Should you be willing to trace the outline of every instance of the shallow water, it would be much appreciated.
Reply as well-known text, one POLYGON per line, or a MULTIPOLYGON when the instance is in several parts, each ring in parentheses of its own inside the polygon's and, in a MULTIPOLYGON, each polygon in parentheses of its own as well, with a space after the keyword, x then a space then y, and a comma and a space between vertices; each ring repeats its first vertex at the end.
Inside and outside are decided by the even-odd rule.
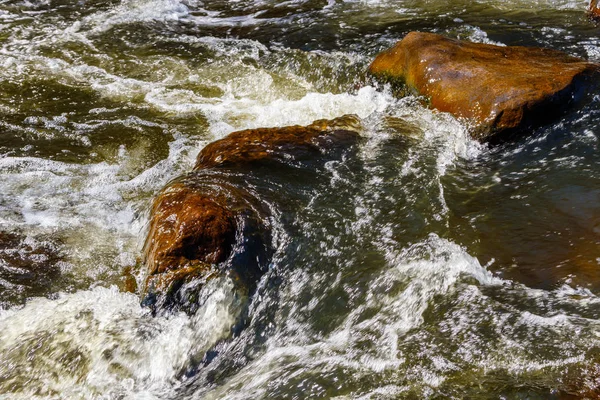
POLYGON ((237 399, 260 398, 563 398, 568 395, 598 397, 600 388, 600 93, 589 93, 588 100, 553 123, 494 148, 471 140, 464 125, 449 115, 428 110, 416 98, 395 99, 388 88, 375 88, 363 73, 375 55, 415 29, 482 42, 550 47, 600 62, 600 30, 585 17, 586 1, 516 0, 446 1, 204 1, 151 0, 62 2, 0 1, 0 334, 0 398, 218 398, 237 399), (274 254, 256 292, 249 299, 227 278, 212 281, 199 292, 199 310, 193 315, 174 312, 152 316, 137 295, 121 291, 125 269, 144 279, 139 261, 153 197, 167 182, 191 170, 196 154, 206 144, 238 129, 307 123, 353 113, 363 118, 364 139, 335 159, 232 176, 232 184, 252 188, 269 210, 274 254))

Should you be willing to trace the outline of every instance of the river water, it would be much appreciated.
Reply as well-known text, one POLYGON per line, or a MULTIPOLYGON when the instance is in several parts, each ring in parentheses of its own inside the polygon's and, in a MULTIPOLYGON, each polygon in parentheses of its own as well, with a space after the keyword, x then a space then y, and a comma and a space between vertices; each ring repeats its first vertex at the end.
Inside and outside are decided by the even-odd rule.
POLYGON ((518 398, 537 399, 600 396, 600 92, 590 93, 586 101, 554 122, 498 146, 482 145, 470 139, 465 126, 448 114, 430 111, 415 97, 395 98, 388 87, 376 87, 363 73, 374 56, 414 29, 487 43, 549 47, 600 62, 600 29, 585 17, 586 0, 453 0, 448 2, 405 0, 246 0, 228 1, 126 0, 120 1, 2 0, 0 10, 0 398, 209 399, 275 399, 518 398), (127 269, 141 282, 144 274, 139 262, 153 197, 167 182, 191 169, 198 151, 206 144, 239 129, 300 124, 353 113, 363 118, 363 140, 334 159, 302 168, 291 166, 244 177, 236 183, 260 188, 261 200, 271 206, 274 254, 256 292, 249 299, 226 277, 211 281, 200 291, 197 313, 166 312, 153 316, 137 295, 120 290, 127 269))

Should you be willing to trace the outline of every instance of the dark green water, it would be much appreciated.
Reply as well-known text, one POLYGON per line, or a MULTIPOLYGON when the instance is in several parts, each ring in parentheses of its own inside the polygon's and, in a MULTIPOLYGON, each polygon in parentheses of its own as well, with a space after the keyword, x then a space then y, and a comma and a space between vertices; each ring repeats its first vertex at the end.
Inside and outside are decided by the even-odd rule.
POLYGON ((600 91, 552 124, 493 148, 470 140, 464 125, 448 115, 427 110, 414 98, 395 99, 389 91, 373 88, 363 74, 373 57, 414 29, 482 42, 549 47, 600 62, 600 29, 585 17, 586 1, 515 0, 463 1, 197 1, 155 0, 62 2, 50 1, 0 1, 0 398, 213 399, 302 399, 306 398, 369 399, 539 399, 600 397, 600 91), (227 278, 213 281, 200 291, 200 309, 194 316, 174 313, 152 317, 136 295, 119 291, 124 269, 132 269, 140 283, 144 277, 138 261, 147 227, 151 200, 168 181, 191 170, 196 154, 206 144, 238 129, 308 123, 351 113, 361 116, 365 129, 362 142, 330 161, 271 168, 231 177, 231 184, 254 190, 271 213, 274 255, 256 293, 247 300, 227 278))

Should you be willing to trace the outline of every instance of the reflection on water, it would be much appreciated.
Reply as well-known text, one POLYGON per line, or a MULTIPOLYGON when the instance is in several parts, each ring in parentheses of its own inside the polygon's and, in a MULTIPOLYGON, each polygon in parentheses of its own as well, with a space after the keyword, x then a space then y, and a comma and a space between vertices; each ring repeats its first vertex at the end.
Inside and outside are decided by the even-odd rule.
POLYGON ((600 181, 598 94, 556 122, 494 148, 470 140, 465 126, 448 115, 427 110, 416 98, 395 99, 388 88, 375 88, 363 72, 374 55, 412 30, 429 31, 485 43, 546 46, 600 61, 598 28, 585 17, 586 0, 391 1, 227 1, 127 0, 79 2, 5 2, 0 5, 0 355, 0 392, 11 398, 470 398, 536 398, 597 397, 600 384, 600 181), (191 170, 200 147, 237 129, 298 124, 354 113, 363 118, 364 140, 337 159, 301 171, 293 166, 263 170, 232 180, 232 185, 251 186, 271 208, 275 253, 255 293, 249 300, 226 278, 212 281, 198 294, 199 311, 192 316, 174 312, 153 316, 139 305, 139 296, 118 291, 125 269, 144 279, 139 261, 151 200, 165 183, 191 170))

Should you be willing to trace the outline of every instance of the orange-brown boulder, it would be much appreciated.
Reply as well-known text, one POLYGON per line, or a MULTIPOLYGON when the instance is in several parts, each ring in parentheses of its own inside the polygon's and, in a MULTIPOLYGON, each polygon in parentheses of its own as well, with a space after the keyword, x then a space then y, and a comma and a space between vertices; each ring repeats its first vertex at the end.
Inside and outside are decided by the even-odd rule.
POLYGON ((355 115, 346 115, 332 120, 318 120, 307 126, 293 126, 278 128, 266 128, 252 129, 234 132, 222 139, 207 145, 198 156, 195 169, 209 168, 219 166, 223 167, 262 162, 307 159, 317 157, 321 151, 337 145, 347 145, 357 138, 360 127, 360 120, 355 115))
POLYGON ((592 18, 596 20, 600 20, 600 9, 598 5, 598 0, 591 0, 590 3, 589 10, 589 14, 592 18))
POLYGON ((247 293, 252 291, 258 279, 265 269, 270 255, 269 207, 263 206, 260 194, 250 190, 242 177, 242 183, 231 181, 234 177, 252 172, 253 167, 271 162, 287 162, 291 160, 320 159, 333 148, 351 144, 359 137, 360 123, 356 116, 346 116, 332 120, 319 120, 306 127, 262 128, 235 132, 220 140, 208 145, 200 152, 194 171, 170 183, 159 195, 153 205, 149 230, 144 249, 144 261, 147 276, 143 290, 144 303, 157 307, 166 306, 183 301, 179 288, 187 284, 201 284, 214 277, 226 273, 230 275, 239 287, 247 293))
POLYGON ((432 107, 438 110, 451 113, 470 122, 474 128, 471 135, 479 139, 489 139, 499 132, 518 130, 545 122, 573 103, 581 99, 592 82, 592 76, 598 73, 600 66, 555 50, 515 46, 499 46, 458 40, 431 33, 410 32, 392 48, 378 55, 369 68, 369 72, 376 77, 387 81, 403 83, 428 98, 432 107))
POLYGON ((198 289, 210 279, 225 274, 232 277, 240 290, 247 293, 253 290, 257 280, 264 271, 270 242, 267 219, 268 214, 250 192, 226 183, 227 174, 221 174, 217 171, 198 171, 179 178, 167 186, 159 195, 153 205, 149 230, 144 249, 144 259, 146 279, 142 289, 143 303, 154 308, 175 307, 193 312, 197 305, 180 289, 189 283, 198 289))
POLYGON ((197 192, 182 184, 176 183, 166 188, 156 200, 152 210, 152 215, 148 237, 145 247, 145 262, 150 284, 161 289, 168 286, 169 280, 173 280, 182 276, 181 270, 187 271, 185 275, 207 269, 210 264, 215 264, 223 261, 227 258, 235 237, 235 223, 233 213, 221 204, 218 200, 197 192), (161 279, 156 279, 159 274, 163 274, 161 279), (164 279, 165 275, 172 279, 164 279))

